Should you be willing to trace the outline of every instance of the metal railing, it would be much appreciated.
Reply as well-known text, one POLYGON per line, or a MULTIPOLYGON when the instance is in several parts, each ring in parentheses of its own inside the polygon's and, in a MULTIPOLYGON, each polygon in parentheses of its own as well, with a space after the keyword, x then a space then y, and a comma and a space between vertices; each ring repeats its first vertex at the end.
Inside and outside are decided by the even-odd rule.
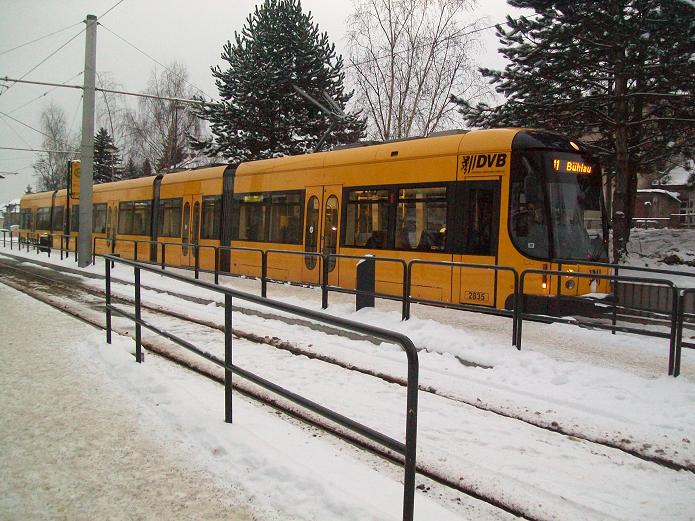
MULTIPOLYGON (((610 330, 614 335, 617 331, 645 336, 669 339, 669 374, 678 377, 682 347, 695 348, 695 343, 683 341, 682 334, 687 318, 689 323, 695 322, 695 313, 686 313, 686 302, 692 302, 695 290, 685 290, 680 297, 674 283, 664 279, 621 275, 621 270, 647 274, 695 277, 695 274, 657 268, 617 265, 599 262, 568 260, 553 261, 559 266, 559 270, 526 270, 520 274, 512 267, 440 261, 413 260, 407 263, 403 259, 300 251, 270 250, 237 246, 217 246, 188 243, 195 253, 195 279, 199 278, 199 271, 208 271, 200 268, 200 248, 213 249, 215 285, 219 285, 221 255, 226 251, 230 257, 230 270, 223 273, 248 277, 248 274, 231 272, 233 252, 255 253, 258 257, 259 278, 261 283, 261 297, 267 297, 268 282, 276 280, 268 276, 268 256, 287 255, 318 258, 317 282, 307 281, 298 283, 307 286, 321 286, 322 309, 328 308, 329 292, 366 295, 383 299, 400 301, 402 305, 402 320, 409 320, 411 304, 421 304, 508 317, 512 319, 511 344, 520 350, 522 346, 522 320, 530 320, 588 326, 599 329, 610 330), (513 289, 507 309, 486 306, 412 298, 414 268, 421 265, 492 271, 497 275, 506 272, 513 276, 513 289), (339 265, 341 259, 361 260, 367 258, 375 262, 400 264, 403 277, 401 294, 373 292, 358 288, 353 289, 329 284, 330 274, 328 269, 332 264, 339 265), (610 312, 610 325, 594 321, 582 325, 576 320, 541 313, 532 313, 527 310, 526 297, 546 297, 532 293, 526 294, 523 280, 534 274, 557 278, 558 294, 552 298, 559 303, 594 302, 610 312), (622 303, 616 298, 598 301, 577 296, 561 295, 560 290, 562 279, 573 277, 608 281, 612 282, 614 298, 620 288, 631 286, 646 288, 661 288, 668 291, 669 309, 659 310, 622 303), (643 318, 640 312, 646 311, 657 316, 665 316, 669 322, 669 332, 618 325, 618 311, 627 319, 643 318), (562 266, 577 264, 605 268, 613 272, 608 275, 562 270, 562 266)), ((183 247, 181 243, 117 238, 116 241, 133 243, 133 256, 138 254, 138 244, 154 245, 160 252, 158 265, 164 270, 168 265, 166 261, 167 246, 183 247)), ((39 233, 19 233, 19 248, 23 244, 39 253, 47 247, 39 245, 39 233)), ((112 255, 116 250, 116 242, 109 238, 95 237, 93 247, 95 260, 97 240, 106 241, 112 255)), ((172 263, 171 267, 183 268, 172 263)))
POLYGON ((519 285, 519 274, 514 268, 503 266, 441 261, 428 261, 415 259, 409 262, 408 267, 407 292, 407 307, 403 317, 405 321, 410 318, 410 304, 415 303, 429 305, 442 305, 438 302, 424 299, 415 299, 410 296, 412 284, 412 277, 413 267, 419 265, 446 266, 446 267, 466 269, 480 269, 494 271, 496 277, 499 272, 504 272, 511 273, 513 280, 513 288, 514 292, 512 298, 513 306, 511 310, 497 308, 478 305, 446 303, 445 307, 449 308, 500 316, 512 317, 513 322, 512 331, 512 345, 517 347, 520 351, 521 347, 517 343, 517 336, 516 332, 517 324, 519 285))
POLYGON ((105 254, 106 332, 107 344, 112 342, 112 312, 135 322, 136 362, 143 363, 141 329, 144 327, 219 366, 225 370, 225 422, 232 423, 232 375, 235 374, 341 426, 346 428, 403 456, 404 466, 403 521, 412 521, 414 512, 417 428, 419 363, 416 348, 407 336, 380 328, 348 320, 198 280, 171 272, 163 273, 152 265, 105 254), (255 303, 286 313, 328 324, 381 339, 401 346, 407 356, 408 365, 405 444, 397 440, 271 382, 233 363, 232 324, 232 298, 255 303), (140 271, 148 271, 181 282, 224 295, 225 324, 224 329, 225 357, 221 359, 200 349, 191 343, 144 320, 142 312, 140 271), (133 268, 135 280, 135 313, 131 314, 114 306, 111 302, 111 264, 123 264, 133 268))
POLYGON ((576 324, 575 320, 535 313, 527 313, 525 309, 525 298, 524 285, 528 275, 544 275, 555 277, 582 278, 604 280, 610 280, 615 284, 621 282, 647 283, 669 287, 672 295, 672 307, 670 321, 670 334, 647 330, 643 328, 634 328, 614 325, 604 325, 600 323, 592 323, 591 326, 600 329, 615 330, 647 336, 669 338, 670 342, 668 365, 668 374, 675 376, 674 369, 676 365, 680 366, 680 360, 676 361, 676 356, 680 357, 680 353, 676 350, 679 310, 679 290, 672 281, 664 279, 655 279, 649 278, 599 274, 552 270, 534 269, 527 269, 522 272, 520 276, 518 301, 519 305, 519 310, 517 314, 516 341, 517 350, 522 348, 523 319, 533 319, 557 323, 576 324))
POLYGON ((328 293, 331 291, 338 293, 351 294, 357 295, 358 294, 388 300, 400 300, 402 303, 402 317, 405 321, 409 307, 408 264, 402 259, 394 258, 358 255, 336 254, 323 254, 324 259, 322 266, 322 309, 328 308, 328 293), (333 258, 338 265, 339 259, 363 260, 367 259, 375 264, 375 270, 378 263, 387 263, 400 265, 402 269, 402 282, 403 288, 400 296, 392 294, 367 291, 359 288, 352 289, 339 286, 332 286, 328 284, 330 274, 329 270, 330 262, 333 258))

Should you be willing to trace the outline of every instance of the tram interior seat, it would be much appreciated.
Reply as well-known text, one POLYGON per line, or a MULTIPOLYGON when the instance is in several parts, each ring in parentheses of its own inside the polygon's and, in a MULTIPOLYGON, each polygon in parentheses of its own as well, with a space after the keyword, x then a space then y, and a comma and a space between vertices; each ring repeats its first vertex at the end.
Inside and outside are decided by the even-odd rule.
POLYGON ((442 232, 429 231, 425 230, 421 232, 420 240, 417 247, 417 251, 444 251, 444 246, 445 234, 442 232))

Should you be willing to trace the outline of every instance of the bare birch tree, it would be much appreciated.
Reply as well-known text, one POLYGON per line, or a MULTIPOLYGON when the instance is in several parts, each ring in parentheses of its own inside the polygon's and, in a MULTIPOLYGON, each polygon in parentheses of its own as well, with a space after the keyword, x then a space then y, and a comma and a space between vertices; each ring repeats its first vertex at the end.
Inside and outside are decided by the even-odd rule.
POLYGON ((42 146, 45 151, 40 153, 38 160, 32 165, 37 179, 37 191, 50 191, 67 187, 67 161, 79 157, 77 139, 70 135, 63 109, 52 103, 43 110, 41 117, 41 131, 44 136, 42 146))
MULTIPOLYGON (((202 124, 189 105, 162 99, 141 98, 138 102, 137 110, 131 110, 126 115, 126 142, 124 146, 124 156, 142 165, 146 159, 155 166, 157 170, 164 170, 187 165, 196 155, 189 146, 189 136, 201 138, 202 124)), ((151 76, 146 93, 161 97, 187 99, 192 99, 196 93, 195 89, 191 88, 187 80, 188 72, 183 64, 175 63, 161 72, 154 71, 151 76)))
POLYGON ((430 134, 435 131, 454 127, 460 120, 455 107, 450 100, 452 95, 469 99, 478 99, 486 92, 472 58, 472 52, 478 46, 470 33, 478 23, 463 25, 461 20, 476 0, 355 0, 355 10, 348 20, 348 38, 351 54, 351 72, 356 91, 356 100, 369 118, 370 134, 383 140, 430 134))

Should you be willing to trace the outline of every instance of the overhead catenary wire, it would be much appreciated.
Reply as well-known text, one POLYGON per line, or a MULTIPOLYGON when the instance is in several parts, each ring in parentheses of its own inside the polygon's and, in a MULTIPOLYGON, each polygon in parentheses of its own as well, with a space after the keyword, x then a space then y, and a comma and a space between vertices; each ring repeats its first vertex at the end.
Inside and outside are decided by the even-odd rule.
POLYGON ((31 147, 33 146, 4 118, 0 118, 0 122, 1 120, 27 147, 31 147))
MULTIPOLYGON (((195 99, 189 99, 168 97, 142 93, 138 93, 112 89, 107 89, 95 87, 94 91, 120 94, 138 97, 171 101, 183 103, 209 105, 220 105, 220 103, 212 102, 207 102, 195 99)), ((24 83, 29 84, 49 86, 69 88, 82 90, 85 87, 81 85, 75 85, 59 84, 48 82, 41 82, 37 81, 16 79, 7 77, 3 77, 4 81, 12 81, 18 83, 24 83)))
POLYGON ((44 136, 50 138, 50 136, 42 131, 35 128, 28 124, 23 122, 4 112, 0 111, 0 115, 1 115, 10 119, 44 136))
POLYGON ((82 75, 83 75, 84 71, 80 71, 63 82, 46 91, 40 95, 30 100, 16 108, 8 112, 8 114, 12 114, 31 104, 52 92, 61 86, 65 85, 70 81, 82 75))
POLYGON ((139 48, 129 41, 123 37, 119 35, 100 22, 99 25, 113 35, 131 47, 151 60, 155 63, 163 68, 169 72, 177 76, 187 84, 206 96, 207 97, 212 100, 213 98, 209 94, 199 87, 187 80, 180 74, 163 64, 159 61, 144 51, 139 48))
POLYGON ((110 12, 122 3, 125 0, 119 0, 119 1, 102 14, 98 16, 98 20, 104 17, 110 12))
POLYGON ((77 22, 63 28, 40 37, 34 39, 30 41, 9 49, 0 52, 0 56, 1 56, 29 45, 47 38, 65 31, 71 28, 81 24, 83 22, 77 22))
POLYGON ((73 135, 75 131, 75 124, 77 119, 77 115, 79 112, 80 107, 82 106, 83 94, 82 94, 79 99, 75 109, 73 113, 72 121, 71 122, 69 128, 70 135, 73 135))
MULTIPOLYGON (((82 28, 81 31, 76 34, 64 43, 42 60, 38 64, 32 68, 19 78, 19 80, 23 80, 27 76, 56 54, 79 36, 84 32, 85 32, 86 28, 82 28)), ((18 82, 16 81, 9 85, 0 95, 0 96, 4 94, 18 82)))
POLYGON ((56 153, 75 154, 75 155, 79 154, 79 151, 71 150, 60 150, 40 149, 28 148, 8 147, 0 146, 0 150, 9 150, 18 151, 37 152, 56 153))

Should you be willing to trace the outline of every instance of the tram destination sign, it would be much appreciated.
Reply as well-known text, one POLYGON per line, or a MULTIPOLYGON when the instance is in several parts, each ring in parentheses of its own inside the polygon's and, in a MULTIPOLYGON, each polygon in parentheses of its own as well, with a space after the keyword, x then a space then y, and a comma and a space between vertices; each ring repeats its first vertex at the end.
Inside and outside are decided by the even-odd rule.
POLYGON ((593 171, 593 166, 584 162, 562 159, 552 159, 552 166, 554 171, 560 173, 568 173, 590 175, 593 171))

